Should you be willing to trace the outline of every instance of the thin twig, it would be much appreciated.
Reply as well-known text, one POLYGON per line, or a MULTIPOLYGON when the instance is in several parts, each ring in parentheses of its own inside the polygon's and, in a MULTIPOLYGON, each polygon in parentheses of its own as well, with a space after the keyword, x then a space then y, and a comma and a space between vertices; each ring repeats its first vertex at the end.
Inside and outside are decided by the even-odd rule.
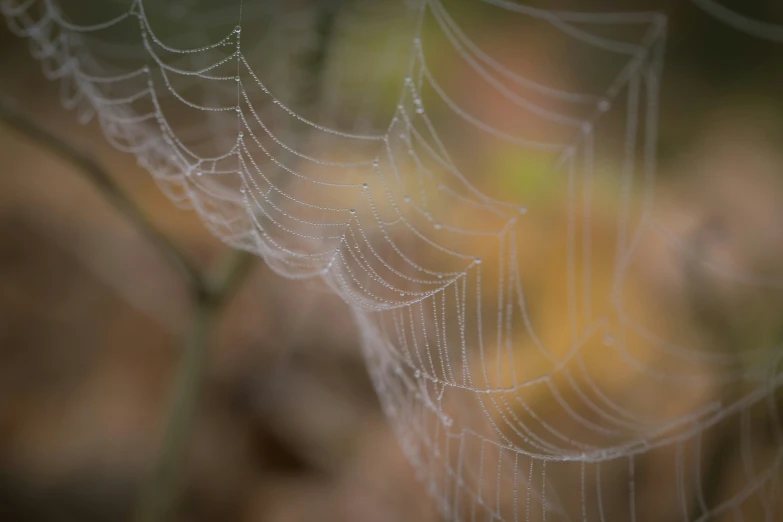
POLYGON ((95 159, 38 124, 21 110, 13 101, 0 95, 0 121, 46 148, 76 166, 95 187, 143 234, 167 257, 169 261, 181 274, 194 292, 202 292, 205 288, 204 281, 198 270, 188 257, 173 241, 160 231, 155 226, 147 216, 133 201, 128 198, 120 187, 108 173, 95 159))
POLYGON ((248 252, 232 250, 219 262, 214 275, 203 287, 204 291, 194 295, 194 315, 188 341, 178 367, 170 398, 169 412, 166 418, 162 446, 156 465, 145 486, 136 514, 136 522, 157 522, 173 520, 182 493, 187 452, 196 421, 198 406, 205 379, 208 359, 208 340, 213 326, 217 321, 223 306, 231 297, 247 276, 256 258, 248 252))
POLYGON ((174 381, 160 455, 154 470, 147 483, 136 514, 139 522, 158 522, 172 519, 178 504, 183 482, 185 458, 194 424, 208 361, 208 341, 213 324, 217 321, 221 308, 235 292, 249 272, 255 257, 248 252, 232 251, 220 262, 213 277, 205 277, 187 255, 176 246, 167 236, 157 229, 138 206, 130 199, 102 166, 94 159, 36 123, 8 99, 0 97, 0 120, 77 167, 91 184, 158 248, 189 284, 194 307, 194 315, 185 348, 174 381))
POLYGON ((225 304, 234 294, 248 275, 256 260, 256 256, 246 251, 231 249, 223 258, 219 260, 213 276, 209 278, 207 284, 213 299, 216 300, 219 306, 225 304))
POLYGON ((217 319, 217 310, 216 303, 206 295, 196 299, 191 331, 175 376, 160 455, 143 492, 136 517, 139 522, 154 522, 174 519, 174 515, 182 490, 186 456, 193 428, 205 375, 208 357, 207 343, 212 325, 217 319))

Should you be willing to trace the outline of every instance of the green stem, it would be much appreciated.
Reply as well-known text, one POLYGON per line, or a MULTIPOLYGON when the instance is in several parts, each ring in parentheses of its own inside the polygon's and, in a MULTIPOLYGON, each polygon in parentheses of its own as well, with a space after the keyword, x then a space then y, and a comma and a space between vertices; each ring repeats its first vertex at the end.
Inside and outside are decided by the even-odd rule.
POLYGON ((185 457, 189 446, 188 441, 192 432, 206 369, 208 357, 207 343, 212 325, 217 319, 217 306, 213 300, 205 296, 196 300, 191 330, 175 377, 160 456, 152 475, 144 491, 136 519, 140 522, 155 522, 165 520, 172 520, 180 496, 183 483, 185 457))
POLYGON ((195 309, 189 339, 175 377, 160 456, 142 495, 136 517, 137 522, 159 522, 175 519, 174 515, 182 493, 187 451, 194 428, 198 404, 205 377, 208 357, 207 342, 211 328, 218 319, 221 309, 248 274, 255 257, 244 251, 231 251, 219 264, 208 290, 194 295, 195 309))
POLYGON ((203 279, 195 266, 173 241, 160 231, 155 226, 142 210, 128 198, 120 187, 102 166, 88 154, 76 148, 38 124, 28 116, 12 101, 4 97, 0 97, 0 121, 46 148, 77 167, 91 184, 95 186, 108 201, 112 204, 145 236, 161 251, 186 280, 192 290, 199 292, 204 290, 203 279))
POLYGON ((83 173, 88 181, 144 235, 158 248, 189 284, 195 310, 184 353, 178 366, 170 401, 160 456, 146 486, 136 515, 139 522, 160 522, 172 519, 179 500, 183 482, 185 458, 194 424, 208 361, 207 341, 222 306, 242 283, 252 267, 254 256, 246 252, 232 251, 219 264, 214 277, 206 278, 189 259, 167 236, 157 229, 136 204, 128 197, 103 167, 92 158, 41 126, 23 112, 10 100, 0 97, 0 121, 71 163, 83 173))
POLYGON ((219 261, 215 271, 215 275, 209 279, 209 283, 207 283, 211 289, 212 297, 216 300, 218 305, 222 306, 229 300, 247 277, 256 260, 256 256, 246 251, 236 250, 232 249, 219 261))

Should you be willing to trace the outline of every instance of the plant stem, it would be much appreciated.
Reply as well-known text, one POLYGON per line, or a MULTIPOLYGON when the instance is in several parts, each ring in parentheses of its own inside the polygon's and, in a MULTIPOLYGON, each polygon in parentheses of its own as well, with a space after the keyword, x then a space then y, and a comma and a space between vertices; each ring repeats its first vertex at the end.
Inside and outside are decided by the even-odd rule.
POLYGON ((91 184, 95 186, 107 200, 133 224, 137 230, 149 239, 181 274, 193 291, 199 292, 204 290, 203 280, 197 268, 175 243, 159 230, 155 226, 147 216, 133 201, 128 198, 120 187, 102 166, 92 157, 36 123, 32 118, 28 116, 12 101, 5 97, 0 97, 0 121, 46 148, 77 167, 91 184))
POLYGON ((159 522, 172 519, 182 490, 185 460, 204 381, 208 358, 207 342, 211 331, 218 318, 222 306, 233 294, 248 274, 255 258, 250 253, 232 250, 219 264, 213 277, 205 277, 187 255, 182 251, 163 233, 157 229, 138 206, 130 199, 102 166, 86 153, 79 150, 38 124, 23 112, 10 100, 0 96, 0 120, 19 132, 71 163, 83 173, 88 181, 144 235, 158 248, 188 283, 193 301, 194 311, 184 353, 176 371, 160 455, 153 473, 146 485, 136 514, 138 522, 159 522))
POLYGON ((205 378, 208 358, 207 341, 212 328, 218 319, 222 307, 238 288, 249 272, 255 257, 248 252, 231 250, 218 264, 215 275, 209 280, 213 283, 204 285, 206 291, 194 294, 194 314, 189 338, 179 365, 173 386, 160 455, 153 473, 146 485, 136 516, 137 522, 159 522, 173 519, 183 488, 183 479, 189 440, 194 430, 198 403, 205 378))
POLYGON ((256 259, 255 255, 245 251, 231 249, 223 258, 219 260, 213 276, 208 281, 207 285, 211 290, 212 296, 218 306, 222 306, 230 299, 246 278, 253 266, 256 259))
POLYGON ((136 518, 139 522, 153 522, 172 519, 182 490, 185 457, 189 447, 187 443, 192 432, 206 369, 208 357, 207 343, 212 325, 217 319, 217 303, 205 294, 194 302, 195 308, 188 339, 175 377, 160 455, 152 475, 143 492, 136 518))

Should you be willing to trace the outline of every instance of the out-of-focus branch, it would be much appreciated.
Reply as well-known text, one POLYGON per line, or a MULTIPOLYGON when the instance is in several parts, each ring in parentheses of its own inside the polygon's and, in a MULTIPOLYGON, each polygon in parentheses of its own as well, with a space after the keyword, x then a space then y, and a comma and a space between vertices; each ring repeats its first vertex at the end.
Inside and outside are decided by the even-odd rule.
POLYGON ((256 256, 246 251, 236 250, 231 249, 218 262, 213 274, 207 280, 205 285, 209 290, 209 298, 213 300, 218 307, 222 306, 230 300, 245 280, 252 269, 256 260, 256 256))
POLYGON ((209 358, 208 341, 212 328, 217 321, 222 308, 246 278, 252 268, 255 257, 248 252, 232 250, 219 262, 214 275, 206 280, 203 286, 205 291, 194 296, 194 314, 188 339, 173 384, 161 451, 152 474, 147 482, 135 515, 138 522, 161 522, 175 519, 176 511, 182 491, 187 452, 193 431, 209 358))
POLYGON ((152 474, 144 487, 136 515, 137 522, 155 522, 175 519, 175 512, 181 493, 185 471, 185 462, 203 385, 208 359, 208 343, 211 327, 216 319, 216 303, 205 296, 196 300, 192 324, 182 357, 175 376, 160 454, 152 474))
POLYGON ((74 165, 96 189, 146 237, 151 241, 180 273, 194 292, 198 293, 207 290, 202 277, 195 265, 183 251, 169 238, 159 230, 155 226, 143 211, 130 199, 102 166, 88 154, 75 147, 37 123, 20 109, 17 104, 5 97, 0 97, 0 121, 74 165))
POLYGON ((144 235, 156 246, 181 275, 189 286, 194 308, 190 331, 181 360, 176 371, 160 455, 144 489, 136 516, 140 522, 160 522, 173 519, 182 488, 184 464, 204 381, 208 359, 208 342, 213 325, 217 322, 222 306, 230 299, 249 273, 255 258, 249 252, 232 251, 219 263, 213 275, 205 276, 182 250, 168 237, 157 228, 96 160, 38 124, 7 98, 0 97, 0 121, 74 165, 96 189, 144 235))

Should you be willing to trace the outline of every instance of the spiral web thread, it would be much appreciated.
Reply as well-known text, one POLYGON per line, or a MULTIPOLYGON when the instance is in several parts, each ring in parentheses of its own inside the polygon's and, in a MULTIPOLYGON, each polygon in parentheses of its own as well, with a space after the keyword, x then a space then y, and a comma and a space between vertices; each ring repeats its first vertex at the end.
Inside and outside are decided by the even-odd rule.
MULTIPOLYGON (((177 204, 195 209, 211 231, 230 245, 256 253, 287 278, 319 278, 350 305, 358 323, 371 374, 385 410, 410 461, 449 520, 743 520, 757 503, 766 518, 774 517, 782 436, 775 393, 782 381, 774 345, 743 351, 695 341, 684 326, 672 327, 646 257, 652 245, 728 284, 780 292, 783 281, 698 259, 658 215, 655 203, 657 112, 668 20, 656 12, 587 13, 547 10, 508 0, 476 0, 476 6, 562 44, 606 72, 591 94, 524 75, 460 22, 460 2, 433 1, 348 4, 337 21, 342 57, 329 63, 323 97, 317 108, 291 95, 307 73, 294 56, 313 50, 313 10, 285 8, 285 2, 246 2, 246 6, 184 0, 160 4, 138 0, 107 2, 94 11, 54 0, 1 0, 0 5, 11 30, 28 40, 47 77, 61 82, 63 105, 77 109, 80 120, 98 119, 109 142, 133 154, 177 204), (520 200, 510 200, 492 181, 503 171, 470 163, 473 146, 490 147, 532 164, 504 176, 527 180, 520 200), (726 439, 740 448, 740 481, 733 487, 717 487, 709 463, 726 439), (447 63, 459 63, 460 81, 483 87, 478 96, 495 116, 484 117, 480 102, 455 92, 447 63), (762 459, 751 451, 762 417, 778 450, 762 459), (528 296, 538 270, 561 271, 539 300, 528 296), (357 75, 345 64, 353 58, 370 64, 357 75), (612 194, 609 205, 594 202, 599 188, 612 194), (402 91, 396 104, 388 104, 388 84, 402 91), (556 325, 546 324, 545 311, 558 310, 556 325), (621 126, 620 139, 612 139, 608 121, 621 126), (643 489, 657 476, 655 492, 643 489)), ((710 0, 692 0, 702 12, 772 46, 783 41, 782 27, 739 15, 710 0)))

